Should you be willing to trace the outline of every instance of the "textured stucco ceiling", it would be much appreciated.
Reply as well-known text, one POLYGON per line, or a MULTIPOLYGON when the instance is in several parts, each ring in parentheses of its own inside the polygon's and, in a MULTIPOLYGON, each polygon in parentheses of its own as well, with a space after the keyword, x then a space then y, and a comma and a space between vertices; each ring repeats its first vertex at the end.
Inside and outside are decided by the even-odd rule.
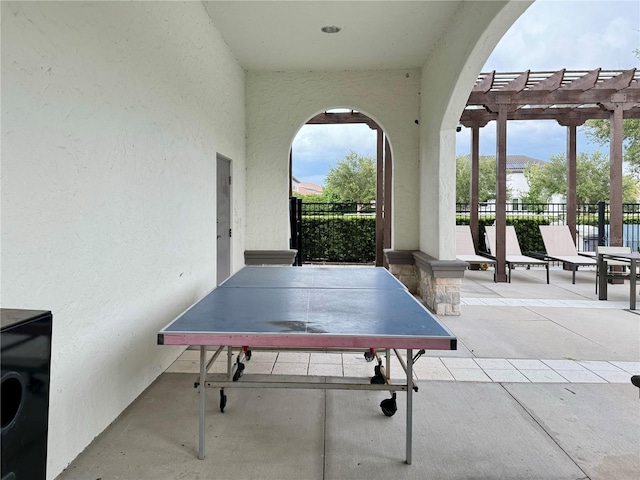
POLYGON ((452 20, 460 1, 247 1, 203 1, 210 16, 241 65, 247 70, 291 71, 389 69, 422 67, 430 51, 452 20), (336 34, 325 34, 319 29, 326 25, 336 25, 344 29, 336 34))

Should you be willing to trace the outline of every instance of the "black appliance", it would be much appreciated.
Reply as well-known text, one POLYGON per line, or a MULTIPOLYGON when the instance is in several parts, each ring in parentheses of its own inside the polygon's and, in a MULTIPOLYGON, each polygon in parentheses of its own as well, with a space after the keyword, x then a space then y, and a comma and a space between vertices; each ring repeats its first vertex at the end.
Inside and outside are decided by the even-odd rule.
POLYGON ((52 323, 52 313, 47 311, 0 309, 1 327, 0 333, 1 349, 1 462, 0 480, 46 480, 46 469, 50 378, 52 323))

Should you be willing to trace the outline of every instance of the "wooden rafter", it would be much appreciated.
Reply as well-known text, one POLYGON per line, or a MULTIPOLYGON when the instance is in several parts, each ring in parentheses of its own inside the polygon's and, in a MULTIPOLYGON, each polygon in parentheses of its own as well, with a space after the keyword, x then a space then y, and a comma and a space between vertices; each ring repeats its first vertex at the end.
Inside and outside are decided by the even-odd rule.
POLYGON ((476 91, 485 93, 491 90, 495 74, 495 70, 486 74, 485 74, 483 78, 479 78, 474 86, 473 91, 476 91))
POLYGON ((566 90, 576 90, 585 91, 590 89, 594 87, 598 81, 601 69, 599 68, 589 72, 584 75, 577 78, 570 83, 565 85, 560 88, 566 90))
POLYGON ((511 107, 506 115, 509 120, 541 120, 546 119, 557 120, 563 125, 568 118, 573 123, 578 116, 583 122, 589 119, 609 119, 608 106, 613 103, 624 103, 624 118, 640 118, 640 72, 636 69, 617 71, 606 71, 599 69, 580 72, 563 70, 553 72, 515 72, 499 73, 493 72, 480 74, 461 117, 461 123, 469 127, 473 121, 485 123, 497 119, 498 105, 507 103, 511 107))
POLYGON ((595 85, 594 89, 604 89, 619 90, 624 89, 630 86, 631 82, 634 78, 635 73, 636 69, 633 69, 625 71, 614 77, 606 79, 599 83, 595 85))
POLYGON ((527 70, 514 79, 504 86, 503 91, 518 92, 524 90, 528 82, 530 70, 527 70))
POLYGON ((565 73, 565 69, 561 69, 563 70, 558 71, 538 82, 534 84, 531 88, 532 90, 545 91, 553 91, 558 89, 562 84, 563 78, 565 73))

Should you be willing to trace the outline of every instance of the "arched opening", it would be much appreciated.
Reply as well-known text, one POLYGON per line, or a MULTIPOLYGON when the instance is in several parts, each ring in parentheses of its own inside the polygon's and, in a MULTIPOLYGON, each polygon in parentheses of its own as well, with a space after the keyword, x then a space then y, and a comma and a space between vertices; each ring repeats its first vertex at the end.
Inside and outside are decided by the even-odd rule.
POLYGON ((289 182, 291 238, 290 247, 298 250, 295 265, 314 262, 333 263, 372 263, 379 267, 384 265, 384 249, 391 247, 392 171, 392 157, 390 144, 384 130, 375 120, 363 113, 353 109, 333 108, 321 112, 309 119, 298 131, 289 150, 289 182), (373 180, 364 178, 364 171, 350 170, 354 165, 357 169, 356 159, 365 163, 370 159, 375 169, 375 186, 363 185, 369 193, 348 193, 335 188, 335 178, 344 170, 365 183, 373 180), (303 169, 304 156, 318 158, 323 154, 317 149, 328 149, 337 163, 345 162, 339 170, 326 159, 320 169, 303 169), (313 134, 321 136, 321 140, 303 151, 308 142, 300 139, 313 128, 313 134), (334 184, 331 191, 325 191, 325 175, 331 171, 334 184), (339 141, 347 130, 358 137, 345 143, 339 141), (341 149, 333 150, 327 147, 336 142, 341 144, 341 149), (375 194, 372 200, 369 188, 374 189, 375 194), (329 131, 321 127, 333 127, 329 131), (318 127, 325 131, 321 133, 318 127), (348 153, 344 156, 346 147, 348 153))

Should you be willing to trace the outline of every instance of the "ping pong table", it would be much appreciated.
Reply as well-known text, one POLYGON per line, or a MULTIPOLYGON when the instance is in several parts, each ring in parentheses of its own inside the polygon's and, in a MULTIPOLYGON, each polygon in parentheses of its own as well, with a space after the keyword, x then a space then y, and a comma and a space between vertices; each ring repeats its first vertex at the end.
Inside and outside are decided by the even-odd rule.
POLYGON ((334 389, 389 391, 392 397, 380 403, 383 414, 391 417, 397 410, 396 391, 406 391, 406 463, 411 465, 413 392, 418 390, 413 378, 413 364, 425 350, 456 350, 457 339, 386 269, 373 267, 333 267, 245 266, 158 332, 158 345, 200 346, 200 376, 195 385, 199 390, 199 459, 205 457, 205 432, 206 388, 220 388, 220 411, 224 412, 227 400, 225 388, 279 388, 334 389), (377 360, 372 378, 275 375, 250 375, 245 363, 251 359, 251 348, 285 349, 324 351, 363 351, 367 361, 377 360), (390 372, 391 349, 397 357, 405 373, 406 383, 392 383, 390 372), (208 373, 214 362, 226 348, 227 354, 227 374, 208 373), (206 352, 211 345, 218 348, 207 362, 206 352), (382 364, 380 350, 386 353, 386 365, 382 364), (406 350, 406 362, 399 351, 406 350), (239 353, 233 361, 234 349, 239 353))

